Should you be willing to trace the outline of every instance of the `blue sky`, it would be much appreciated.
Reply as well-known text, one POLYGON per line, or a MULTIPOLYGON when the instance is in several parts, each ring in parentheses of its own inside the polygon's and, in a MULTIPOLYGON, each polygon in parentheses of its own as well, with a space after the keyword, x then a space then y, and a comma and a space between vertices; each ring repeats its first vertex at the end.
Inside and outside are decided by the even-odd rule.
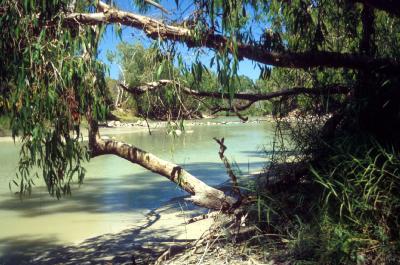
MULTIPOLYGON (((118 79, 120 70, 118 66, 109 62, 106 57, 107 51, 116 51, 116 47, 121 41, 119 37, 115 33, 112 25, 107 26, 107 27, 100 44, 99 51, 99 59, 109 66, 110 77, 114 79, 118 79)), ((122 40, 129 43, 141 42, 145 47, 150 45, 152 41, 151 39, 147 38, 143 32, 127 27, 122 27, 122 40)), ((164 7, 173 14, 168 18, 174 18, 183 17, 192 11, 193 5, 191 5, 191 1, 180 1, 180 10, 186 10, 186 13, 178 13, 176 8, 175 1, 161 1, 164 7)), ((238 71, 239 75, 244 75, 254 80, 258 79, 260 72, 259 68, 249 60, 246 59, 240 62, 238 71)), ((117 7, 125 11, 130 11, 138 14, 138 11, 134 9, 131 1, 115 0, 117 7)), ((188 50, 185 45, 180 45, 179 49, 183 56, 185 61, 189 62, 193 60, 194 54, 194 50, 188 50)), ((204 53, 200 58, 200 59, 204 65, 209 66, 210 60, 212 56, 210 51, 204 49, 204 53)), ((145 14, 147 15, 156 18, 162 19, 163 14, 158 9, 152 8, 145 14)))

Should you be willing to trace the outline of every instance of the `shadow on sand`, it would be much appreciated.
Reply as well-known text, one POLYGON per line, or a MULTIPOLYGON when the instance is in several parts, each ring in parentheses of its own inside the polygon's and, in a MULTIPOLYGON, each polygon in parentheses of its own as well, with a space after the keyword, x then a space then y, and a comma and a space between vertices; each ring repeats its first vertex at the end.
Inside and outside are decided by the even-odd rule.
POLYGON ((5 265, 44 264, 42 265, 60 264, 148 264, 169 247, 172 246, 181 246, 186 244, 194 239, 174 239, 181 233, 173 228, 156 225, 160 220, 161 216, 167 212, 176 211, 176 205, 170 204, 160 209, 155 210, 146 215, 146 219, 143 224, 116 234, 107 234, 87 239, 78 245, 65 246, 57 243, 56 238, 6 238, 0 241, 0 245, 2 248, 3 255, 0 259, 0 264, 5 265))

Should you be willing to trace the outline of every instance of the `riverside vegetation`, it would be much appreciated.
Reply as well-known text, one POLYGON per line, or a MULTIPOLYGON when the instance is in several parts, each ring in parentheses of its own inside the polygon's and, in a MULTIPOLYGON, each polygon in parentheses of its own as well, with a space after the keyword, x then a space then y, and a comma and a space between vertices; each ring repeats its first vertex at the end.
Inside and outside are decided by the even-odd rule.
POLYGON ((195 0, 187 10, 184 1, 176 1, 174 6, 147 0, 133 2, 140 15, 100 1, 77 1, 57 0, 37 2, 32 0, 10 1, 0 2, 0 56, 2 64, 0 72, 0 114, 10 117, 10 128, 13 136, 21 135, 22 145, 19 173, 14 181, 21 195, 30 193, 34 182, 30 172, 33 167, 40 166, 50 194, 57 197, 70 193, 70 182, 83 182, 85 172, 82 162, 98 155, 112 154, 142 166, 167 178, 191 195, 190 200, 197 205, 227 214, 233 218, 222 222, 218 237, 209 236, 200 260, 204 260, 206 251, 218 241, 223 245, 241 244, 243 255, 256 255, 259 260, 300 264, 398 264, 400 260, 399 222, 400 200, 399 196, 400 68, 400 6, 396 1, 344 0, 333 1, 315 0, 211 1, 195 0), (269 165, 257 182, 243 184, 224 154, 224 139, 216 139, 220 147, 220 156, 232 181, 231 193, 209 186, 183 168, 130 145, 114 140, 101 138, 97 125, 106 119, 111 106, 125 106, 144 118, 155 117, 180 125, 179 119, 199 116, 202 111, 234 113, 245 121, 247 111, 258 104, 276 117, 276 135, 269 165), (99 41, 108 24, 115 25, 115 32, 122 38, 121 25, 133 28, 155 41, 148 49, 139 44, 123 43, 107 58, 121 65, 121 78, 117 82, 105 79, 105 66, 97 60, 99 41), (240 60, 249 59, 261 70, 260 79, 255 82, 239 75, 240 60), (80 125, 84 116, 88 122, 89 144, 84 146, 80 141, 80 125), (239 231, 244 219, 253 229, 241 238, 239 231), (193 60, 186 60, 184 44, 194 53, 193 60), (164 19, 150 17, 148 10, 161 12, 164 19), (202 56, 205 50, 212 54, 208 63, 202 56), (297 119, 284 119, 289 113, 297 119))

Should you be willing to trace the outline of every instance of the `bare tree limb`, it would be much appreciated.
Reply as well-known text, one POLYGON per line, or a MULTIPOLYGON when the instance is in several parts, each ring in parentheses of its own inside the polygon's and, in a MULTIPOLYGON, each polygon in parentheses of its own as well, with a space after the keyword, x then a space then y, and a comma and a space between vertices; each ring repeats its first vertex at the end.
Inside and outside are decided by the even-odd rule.
MULTIPOLYGON (((233 96, 234 99, 245 100, 251 101, 253 103, 257 101, 270 100, 278 97, 287 96, 291 96, 301 94, 317 95, 330 94, 346 94, 351 90, 347 87, 339 84, 334 84, 321 88, 314 88, 296 87, 287 89, 283 89, 279 91, 267 93, 234 93, 233 96)), ((199 97, 222 98, 229 98, 229 94, 220 92, 210 92, 194 90, 184 86, 172 80, 158 80, 160 81, 146 83, 140 86, 133 87, 129 87, 123 84, 119 84, 124 90, 135 95, 140 95, 146 92, 160 89, 168 85, 174 85, 179 86, 182 92, 186 94, 199 97)), ((242 110, 239 106, 237 110, 242 110)))
POLYGON ((153 172, 163 176, 175 183, 181 188, 193 196, 188 199, 198 206, 216 210, 229 211, 238 206, 238 200, 230 196, 224 194, 224 192, 213 187, 209 186, 188 172, 180 166, 164 160, 154 155, 129 144, 117 141, 101 138, 99 132, 97 122, 93 120, 89 112, 87 116, 89 124, 89 145, 92 157, 109 154, 115 155, 125 159, 131 162, 139 165, 153 172))
POLYGON ((151 0, 143 0, 147 3, 159 9, 163 12, 167 14, 170 14, 170 12, 163 7, 163 6, 156 2, 151 0))
MULTIPOLYGON (((167 14, 170 14, 170 12, 163 7, 163 6, 156 2, 151 0, 144 0, 147 4, 151 5, 159 9, 163 12, 167 14)), ((112 8, 112 7, 105 3, 101 1, 98 1, 97 5, 97 9, 99 12, 103 12, 107 11, 112 8)))
POLYGON ((240 111, 243 111, 247 109, 255 103, 257 101, 249 101, 245 104, 232 104, 231 106, 227 107, 218 106, 211 108, 212 113, 213 115, 217 113, 222 111, 233 112, 243 121, 247 121, 249 117, 245 117, 240 114, 240 111))
MULTIPOLYGON (((110 7, 106 8, 107 5, 100 1, 102 8, 98 8, 104 12, 94 13, 76 13, 66 14, 64 21, 66 25, 73 26, 82 24, 87 25, 95 25, 117 23, 143 30, 147 36, 154 39, 163 38, 182 42, 186 43, 189 47, 207 47, 216 50, 226 49, 230 52, 232 46, 228 39, 222 35, 211 32, 204 32, 199 41, 195 38, 192 30, 184 27, 169 25, 159 20, 129 12, 121 11, 110 7)), ((303 52, 295 53, 286 51, 284 52, 276 52, 268 50, 258 45, 245 43, 237 43, 237 54, 238 58, 245 58, 265 64, 281 67, 298 68, 325 67, 339 68, 362 69, 373 67, 380 70, 381 67, 399 69, 400 65, 399 61, 388 58, 376 58, 365 55, 346 53, 342 53, 321 51, 303 52)))
POLYGON ((190 224, 195 222, 209 218, 217 216, 221 213, 217 211, 213 211, 215 212, 211 212, 207 214, 204 214, 198 215, 187 220, 186 223, 186 224, 190 224))
POLYGON ((242 196, 239 187, 236 175, 235 175, 229 162, 227 158, 225 157, 224 152, 225 152, 227 148, 224 144, 224 138, 219 139, 215 138, 213 138, 219 145, 220 146, 219 155, 220 158, 222 162, 223 162, 229 176, 231 178, 233 191, 241 198, 242 196))
POLYGON ((101 1, 98 1, 97 6, 97 11, 100 12, 107 12, 111 7, 107 4, 101 1))
MULTIPOLYGON (((293 96, 301 94, 316 95, 322 95, 345 94, 349 93, 350 88, 339 84, 335 84, 320 88, 314 88, 296 87, 268 93, 233 93, 233 99, 243 100, 247 101, 246 103, 236 104, 227 107, 219 106, 212 107, 208 106, 212 113, 213 114, 223 111, 234 112, 241 120, 246 121, 248 117, 243 117, 239 112, 247 109, 252 106, 255 102, 275 99, 281 97, 293 96)), ((160 80, 158 81, 146 83, 140 86, 133 87, 129 87, 121 83, 118 84, 126 91, 136 96, 141 95, 147 92, 155 91, 163 88, 168 85, 173 85, 178 86, 183 93, 193 96, 196 98, 215 98, 226 99, 230 97, 229 93, 213 92, 209 92, 194 90, 184 86, 177 82, 172 80, 160 80)))
POLYGON ((237 117, 243 121, 244 122, 248 121, 248 117, 243 116, 240 112, 236 106, 237 105, 232 105, 232 108, 237 117))

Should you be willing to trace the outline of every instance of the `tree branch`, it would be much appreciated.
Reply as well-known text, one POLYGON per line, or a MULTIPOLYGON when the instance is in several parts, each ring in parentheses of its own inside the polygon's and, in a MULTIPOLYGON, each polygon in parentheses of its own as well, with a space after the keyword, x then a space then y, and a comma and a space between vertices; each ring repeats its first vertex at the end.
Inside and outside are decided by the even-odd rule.
MULTIPOLYGON (((216 50, 220 50, 233 46, 225 36, 204 31, 202 36, 196 40, 191 29, 183 27, 170 25, 156 19, 128 12, 121 11, 110 7, 105 8, 106 4, 100 1, 102 8, 98 9, 104 12, 94 13, 78 13, 66 14, 64 22, 70 26, 75 26, 80 24, 93 25, 117 23, 143 30, 148 37, 155 39, 161 38, 184 42, 190 47, 207 47, 216 50)), ((371 67, 382 68, 380 67, 400 68, 400 62, 387 58, 375 58, 364 55, 344 53, 316 51, 295 53, 289 52, 275 52, 267 50, 257 44, 237 43, 237 54, 238 58, 245 58, 265 64, 281 67, 298 68, 323 67, 359 69, 363 69, 371 67)), ((230 48, 227 49, 232 52, 230 48)))
POLYGON ((243 104, 233 104, 232 106, 226 107, 220 106, 216 106, 210 109, 212 112, 211 114, 213 115, 219 112, 224 111, 229 112, 233 112, 244 122, 248 120, 248 117, 245 117, 240 114, 240 111, 243 111, 247 109, 253 105, 256 101, 248 101, 247 103, 243 104))
POLYGON ((159 9, 163 12, 167 14, 170 14, 168 10, 166 10, 163 6, 156 2, 151 0, 143 0, 147 3, 159 9))
POLYGON ((219 144, 220 148, 219 152, 219 156, 222 162, 223 162, 229 176, 231 178, 233 191, 238 195, 241 200, 242 195, 238 184, 237 178, 233 171, 231 166, 227 158, 225 157, 224 152, 225 152, 227 148, 224 143, 224 138, 218 139, 214 137, 213 139, 219 144))
MULTIPOLYGON (((284 89, 279 91, 267 93, 234 93, 233 96, 234 99, 245 100, 252 102, 250 105, 257 101, 270 100, 278 97, 298 95, 299 94, 319 95, 326 94, 347 94, 350 90, 349 88, 339 84, 335 84, 321 88, 314 88, 296 87, 288 89, 284 89)), ((172 80, 158 80, 160 81, 146 83, 140 86, 132 87, 125 86, 124 84, 119 84, 124 90, 135 95, 140 95, 146 92, 154 91, 162 88, 168 85, 174 85, 179 87, 184 94, 200 97, 221 98, 229 98, 229 94, 220 92, 211 92, 199 91, 191 89, 180 84, 172 80)), ((244 110, 240 107, 237 107, 237 110, 244 110)))
POLYGON ((364 5, 363 8, 361 15, 362 25, 362 37, 360 43, 360 52, 366 55, 370 56, 373 54, 375 49, 373 39, 375 30, 374 27, 374 19, 375 21, 374 10, 370 6, 364 5))
MULTIPOLYGON (((233 112, 242 120, 247 122, 248 118, 241 115, 240 112, 245 110, 252 106, 255 102, 274 99, 280 97, 296 96, 300 94, 321 95, 346 94, 350 92, 350 88, 337 84, 332 85, 319 88, 313 88, 297 87, 289 89, 284 89, 279 91, 267 93, 234 93, 233 98, 235 99, 248 101, 244 103, 233 104, 227 107, 221 106, 216 106, 214 107, 206 106, 211 110, 213 114, 223 111, 233 112)), ((183 93, 193 96, 205 104, 200 98, 208 97, 209 98, 221 98, 219 99, 229 98, 229 93, 211 92, 197 91, 184 86, 177 82, 172 80, 160 80, 158 81, 146 83, 140 86, 133 87, 129 87, 124 84, 120 83, 119 84, 124 90, 134 95, 142 95, 143 93, 155 91, 163 88, 168 85, 178 86, 183 93)))

